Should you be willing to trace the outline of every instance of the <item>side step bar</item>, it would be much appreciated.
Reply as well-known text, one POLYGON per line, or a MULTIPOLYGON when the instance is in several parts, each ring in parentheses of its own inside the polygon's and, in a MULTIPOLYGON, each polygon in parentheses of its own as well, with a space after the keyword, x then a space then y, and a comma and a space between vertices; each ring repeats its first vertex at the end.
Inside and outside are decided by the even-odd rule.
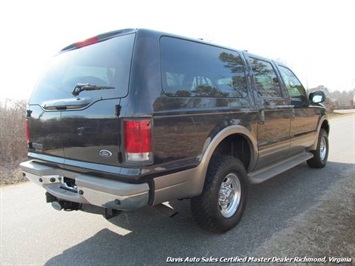
POLYGON ((249 174, 249 180, 250 184, 258 184, 263 182, 269 179, 290 169, 312 158, 313 154, 309 152, 307 152, 300 155, 295 156, 271 166, 256 171, 249 174))

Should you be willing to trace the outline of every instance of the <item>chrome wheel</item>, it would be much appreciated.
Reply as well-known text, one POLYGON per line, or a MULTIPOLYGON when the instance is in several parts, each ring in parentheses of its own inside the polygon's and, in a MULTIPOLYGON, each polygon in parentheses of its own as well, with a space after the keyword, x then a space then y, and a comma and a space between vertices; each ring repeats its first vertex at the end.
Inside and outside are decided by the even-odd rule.
POLYGON ((212 157, 206 175, 205 183, 202 193, 198 196, 191 198, 191 208, 193 216, 197 223, 204 228, 212 232, 216 232, 220 233, 228 231, 238 224, 241 219, 245 209, 247 196, 247 188, 246 184, 247 176, 244 166, 240 160, 232 156, 222 155, 217 155, 212 157))
POLYGON ((327 143, 325 138, 323 136, 320 142, 320 157, 323 162, 326 158, 327 154, 327 143))
POLYGON ((220 212, 224 218, 229 218, 234 215, 234 214, 237 210, 241 199, 241 184, 239 179, 236 174, 232 173, 229 173, 225 178, 221 184, 219 192, 219 196, 218 203, 220 212))

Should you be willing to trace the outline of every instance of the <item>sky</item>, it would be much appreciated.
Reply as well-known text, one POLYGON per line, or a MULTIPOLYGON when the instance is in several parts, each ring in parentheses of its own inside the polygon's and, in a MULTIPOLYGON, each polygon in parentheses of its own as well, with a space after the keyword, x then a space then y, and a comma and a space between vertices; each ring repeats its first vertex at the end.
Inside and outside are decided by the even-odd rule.
POLYGON ((292 68, 306 88, 312 88, 323 85, 331 91, 338 90, 342 91, 355 89, 355 0, 203 0, 151 0, 147 1, 131 0, 122 1, 118 0, 56 0, 0 0, 0 58, 1 88, 0 99, 28 99, 39 76, 54 55, 62 48, 74 42, 86 39, 104 32, 127 28, 145 28, 163 31, 193 38, 202 38, 207 41, 240 50, 247 50, 252 53, 278 60, 292 68))

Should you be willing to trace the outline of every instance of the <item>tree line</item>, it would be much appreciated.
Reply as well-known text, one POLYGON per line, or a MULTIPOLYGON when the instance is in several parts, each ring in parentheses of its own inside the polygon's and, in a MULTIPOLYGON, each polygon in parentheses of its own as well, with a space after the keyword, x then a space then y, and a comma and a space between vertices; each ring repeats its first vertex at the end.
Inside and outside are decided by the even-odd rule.
POLYGON ((342 91, 338 90, 334 91, 329 91, 324 85, 320 85, 315 88, 309 89, 309 92, 318 91, 322 91, 326 94, 327 98, 326 102, 325 103, 328 108, 331 111, 335 109, 351 108, 355 108, 354 103, 354 96, 353 91, 342 91))
POLYGON ((2 168, 6 163, 14 163, 23 159, 26 158, 27 150, 27 145, 25 133, 25 124, 26 102, 25 100, 12 100, 6 99, 1 101, 0 102, 0 159, 2 168))

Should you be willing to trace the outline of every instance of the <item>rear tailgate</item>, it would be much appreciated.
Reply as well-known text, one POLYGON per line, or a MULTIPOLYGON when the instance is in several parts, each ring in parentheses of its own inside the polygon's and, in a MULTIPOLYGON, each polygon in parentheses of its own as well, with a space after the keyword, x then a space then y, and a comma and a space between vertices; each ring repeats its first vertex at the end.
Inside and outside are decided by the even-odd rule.
POLYGON ((115 32, 112 36, 107 33, 67 47, 53 59, 47 70, 37 84, 29 103, 28 118, 28 124, 31 150, 29 156, 43 160, 63 163, 69 167, 93 169, 95 164, 117 166, 117 154, 119 147, 120 124, 119 119, 120 99, 127 96, 132 54, 135 36, 134 32, 125 32, 121 33, 115 32))
POLYGON ((72 164, 77 165, 77 163, 69 160, 82 161, 101 164, 117 165, 118 161, 117 155, 119 142, 119 121, 117 116, 115 116, 115 106, 119 106, 119 99, 113 99, 109 100, 101 100, 83 110, 62 111, 61 123, 62 123, 61 133, 62 137, 64 152, 64 156, 66 159, 66 164, 72 164))
POLYGON ((36 157, 40 154, 42 159, 50 159, 54 163, 63 163, 64 152, 62 143, 61 128, 61 111, 45 112, 39 105, 29 105, 27 112, 27 127, 27 136, 29 143, 29 156, 36 157))

